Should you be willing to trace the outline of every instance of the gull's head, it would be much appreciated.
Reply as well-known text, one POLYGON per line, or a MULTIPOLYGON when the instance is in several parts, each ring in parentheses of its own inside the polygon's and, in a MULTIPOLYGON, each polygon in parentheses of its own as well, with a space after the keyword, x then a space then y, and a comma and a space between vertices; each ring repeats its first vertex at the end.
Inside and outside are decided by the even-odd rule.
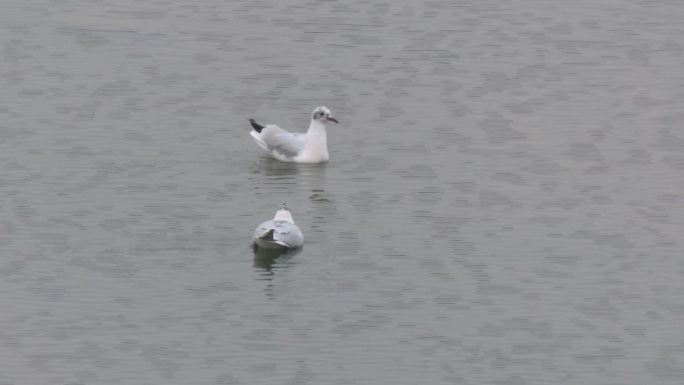
POLYGON ((290 211, 289 206, 288 207, 287 203, 283 203, 278 205, 278 210, 283 210, 290 211))
POLYGON ((283 203, 278 206, 278 210, 275 215, 274 220, 279 221, 284 221, 289 222, 294 224, 293 218, 289 208, 287 204, 283 203))
POLYGON ((328 121, 332 121, 336 123, 338 123, 338 122, 332 115, 331 111, 327 107, 321 106, 315 109, 312 114, 312 120, 321 121, 319 122, 325 123, 328 121))

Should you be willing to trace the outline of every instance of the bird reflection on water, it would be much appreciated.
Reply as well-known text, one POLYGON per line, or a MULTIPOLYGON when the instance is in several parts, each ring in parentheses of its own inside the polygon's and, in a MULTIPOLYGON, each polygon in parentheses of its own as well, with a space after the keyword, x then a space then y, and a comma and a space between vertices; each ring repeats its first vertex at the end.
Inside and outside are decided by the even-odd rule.
POLYGON ((275 274, 274 270, 287 268, 292 263, 290 259, 302 251, 302 248, 292 249, 266 249, 258 247, 256 244, 252 244, 252 249, 254 254, 253 263, 253 267, 257 269, 261 269, 261 277, 269 277, 275 274))
POLYGON ((309 198, 313 201, 319 203, 323 203, 328 202, 328 195, 325 189, 325 180, 326 168, 325 164, 303 164, 280 162, 265 154, 252 164, 250 169, 254 177, 262 182, 265 176, 267 181, 266 186, 271 187, 275 190, 280 189, 292 191, 292 184, 297 185, 309 194, 309 198))
POLYGON ((296 176, 306 182, 311 183, 322 183, 325 176, 326 168, 325 164, 303 164, 282 162, 278 161, 267 155, 263 155, 254 162, 250 168, 253 174, 257 174, 271 178, 276 177, 289 177, 296 176))

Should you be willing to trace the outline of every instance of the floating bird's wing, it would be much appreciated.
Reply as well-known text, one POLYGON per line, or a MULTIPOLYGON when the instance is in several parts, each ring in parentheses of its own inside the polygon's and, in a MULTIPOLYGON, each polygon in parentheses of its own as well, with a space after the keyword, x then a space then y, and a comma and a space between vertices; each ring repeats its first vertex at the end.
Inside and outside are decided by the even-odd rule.
POLYGON ((269 150, 276 154, 288 159, 294 158, 302 153, 305 147, 305 139, 303 134, 295 133, 297 134, 285 133, 274 136, 265 142, 269 150))
POLYGON ((250 132, 251 135, 260 147, 270 152, 276 153, 285 158, 293 158, 300 154, 304 149, 305 141, 304 134, 296 133, 290 133, 276 125, 270 124, 261 128, 259 132, 256 129, 250 132))
POLYGON ((275 231, 273 234, 274 241, 279 244, 292 248, 301 246, 303 243, 303 235, 298 227, 294 224, 289 222, 281 221, 274 221, 275 225, 275 231))
POLYGON ((253 237, 255 241, 267 242, 272 244, 276 244, 284 247, 293 248, 301 246, 303 243, 303 236, 299 228, 295 225, 289 222, 281 221, 275 221, 271 220, 263 223, 255 230, 253 237))
POLYGON ((250 134, 258 145, 266 151, 270 151, 267 144, 265 140, 269 137, 273 135, 273 133, 288 133, 284 130, 275 125, 267 125, 266 127, 262 127, 250 120, 254 129, 255 130, 250 131, 250 134), (263 129, 268 128, 268 131, 263 129), (257 127, 261 127, 258 130, 257 127))
POLYGON ((259 238, 267 240, 272 239, 272 235, 275 230, 275 224, 273 220, 267 221, 259 225, 254 231, 253 238, 259 238))
POLYGON ((284 158, 291 159, 301 154, 305 146, 305 139, 304 134, 298 133, 290 133, 276 125, 271 124, 264 127, 257 133, 256 129, 250 132, 250 133, 259 146, 268 151, 278 155, 284 158))

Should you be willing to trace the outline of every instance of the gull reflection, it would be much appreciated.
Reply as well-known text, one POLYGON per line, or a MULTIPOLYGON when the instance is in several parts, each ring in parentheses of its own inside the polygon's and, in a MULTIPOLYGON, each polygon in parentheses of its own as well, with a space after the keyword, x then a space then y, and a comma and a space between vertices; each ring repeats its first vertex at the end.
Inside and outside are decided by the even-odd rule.
POLYGON ((255 243, 252 247, 254 254, 253 263, 253 267, 261 270, 261 276, 266 277, 274 275, 276 269, 283 269, 289 266, 291 258, 300 253, 303 248, 291 249, 266 249, 258 247, 255 243))

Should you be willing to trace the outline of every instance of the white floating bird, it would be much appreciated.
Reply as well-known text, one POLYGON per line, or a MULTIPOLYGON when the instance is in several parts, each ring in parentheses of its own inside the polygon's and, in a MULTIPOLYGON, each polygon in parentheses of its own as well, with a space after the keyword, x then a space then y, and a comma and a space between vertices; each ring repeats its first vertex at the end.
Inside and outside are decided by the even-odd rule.
POLYGON ((278 210, 273 220, 267 221, 259 225, 254 232, 253 241, 260 247, 266 249, 299 248, 303 243, 303 235, 299 228, 294 223, 290 210, 286 204, 282 204, 278 206, 278 210))
POLYGON ((316 163, 327 162, 329 158, 327 146, 326 129, 326 122, 331 121, 337 123, 339 122, 332 116, 330 109, 322 106, 317 108, 313 111, 310 125, 308 130, 305 134, 301 133, 291 133, 273 124, 262 126, 256 123, 254 119, 248 119, 254 130, 250 132, 251 135, 260 147, 270 152, 275 159, 285 162, 304 163, 316 163))

